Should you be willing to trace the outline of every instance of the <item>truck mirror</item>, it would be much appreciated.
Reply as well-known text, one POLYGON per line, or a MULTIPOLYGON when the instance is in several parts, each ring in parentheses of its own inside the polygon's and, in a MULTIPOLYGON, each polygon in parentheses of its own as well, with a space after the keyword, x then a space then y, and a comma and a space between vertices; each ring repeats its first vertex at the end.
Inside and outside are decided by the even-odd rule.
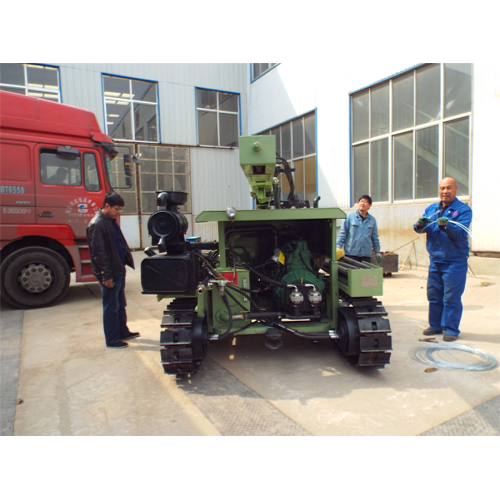
POLYGON ((133 176, 132 175, 132 166, 133 158, 131 154, 124 154, 123 158, 124 162, 124 172, 127 177, 133 176))
POLYGON ((127 187, 132 187, 132 177, 130 176, 126 176, 125 179, 125 183, 127 187))

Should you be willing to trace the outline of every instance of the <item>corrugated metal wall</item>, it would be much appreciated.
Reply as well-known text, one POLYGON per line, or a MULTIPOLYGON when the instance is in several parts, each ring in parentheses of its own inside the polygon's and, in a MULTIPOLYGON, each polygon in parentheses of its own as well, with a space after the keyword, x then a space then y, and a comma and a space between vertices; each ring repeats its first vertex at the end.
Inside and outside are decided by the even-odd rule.
POLYGON ((239 164, 239 149, 229 150, 224 150, 212 148, 191 148, 191 175, 193 215, 192 220, 192 233, 201 236, 203 241, 208 241, 216 239, 216 224, 194 224, 194 218, 203 211, 216 210, 225 210, 228 206, 232 206, 239 210, 245 210, 252 209, 252 199, 250 195, 251 189, 239 164))
POLYGON ((216 64, 202 63, 198 64, 164 63, 159 64, 143 63, 47 63, 60 67, 62 98, 63 103, 90 110, 95 113, 101 127, 105 131, 102 79, 102 73, 118 76, 156 81, 159 85, 159 110, 161 143, 179 145, 196 145, 196 118, 195 87, 199 87, 236 93, 240 93, 242 134, 247 134, 247 109, 249 81, 249 65, 240 63, 228 64, 216 64))

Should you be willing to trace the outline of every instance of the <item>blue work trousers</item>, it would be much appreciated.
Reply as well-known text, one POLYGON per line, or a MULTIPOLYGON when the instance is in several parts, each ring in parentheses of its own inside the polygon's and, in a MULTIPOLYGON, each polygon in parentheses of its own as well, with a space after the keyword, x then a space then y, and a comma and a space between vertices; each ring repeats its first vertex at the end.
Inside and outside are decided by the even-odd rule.
POLYGON ((468 266, 467 260, 458 262, 436 263, 431 260, 427 284, 427 295, 429 303, 429 325, 432 330, 439 331, 443 330, 445 334, 458 336, 460 332, 459 327, 463 309, 461 298, 465 288, 468 266))
POLYGON ((114 344, 127 336, 130 332, 127 326, 126 306, 125 287, 125 277, 114 279, 114 287, 108 288, 101 283, 103 314, 103 325, 106 345, 114 344))

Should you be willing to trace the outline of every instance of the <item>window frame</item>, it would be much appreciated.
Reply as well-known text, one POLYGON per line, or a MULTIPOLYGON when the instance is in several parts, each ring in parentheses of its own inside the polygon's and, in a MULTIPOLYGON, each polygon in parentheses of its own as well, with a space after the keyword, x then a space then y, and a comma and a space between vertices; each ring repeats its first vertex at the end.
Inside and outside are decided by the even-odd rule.
POLYGON ((371 171, 371 153, 372 143, 388 138, 388 201, 373 201, 374 205, 423 204, 436 201, 438 197, 436 185, 436 196, 429 198, 416 198, 416 163, 417 153, 416 148, 417 142, 416 137, 418 131, 438 126, 438 179, 442 179, 445 172, 445 141, 444 132, 447 124, 461 119, 468 118, 469 130, 469 149, 468 153, 469 177, 469 193, 457 195, 462 201, 470 201, 472 170, 472 131, 474 104, 474 66, 471 62, 471 107, 469 111, 444 118, 446 81, 445 76, 445 63, 434 63, 439 65, 440 85, 440 117, 432 121, 417 125, 417 111, 416 107, 417 89, 416 81, 418 71, 423 68, 430 67, 433 63, 424 63, 413 67, 350 93, 349 92, 350 106, 350 177, 351 183, 350 190, 351 208, 357 203, 354 179, 354 148, 364 145, 368 145, 368 185, 370 185, 371 171), (395 140, 398 136, 413 132, 412 169, 412 199, 395 200, 395 171, 394 158, 395 140), (411 74, 413 78, 413 125, 409 127, 393 130, 394 120, 394 105, 393 101, 394 91, 393 87, 395 79, 411 74), (371 91, 389 82, 389 129, 387 133, 375 136, 371 136, 371 91), (368 91, 368 137, 361 140, 354 141, 354 112, 353 108, 354 98, 368 91))
POLYGON ((226 146, 220 145, 221 140, 220 129, 220 114, 237 116, 237 137, 241 136, 241 94, 238 92, 232 92, 228 91, 195 86, 195 98, 196 140, 197 146, 204 147, 208 147, 224 149, 233 149, 239 146, 226 146), (198 115, 199 111, 202 111, 216 114, 217 128, 217 145, 209 144, 200 144, 200 132, 198 115), (198 90, 217 93, 216 97, 217 109, 213 110, 214 109, 202 108, 198 107, 198 90), (228 111, 219 109, 219 93, 226 94, 231 94, 237 96, 238 108, 237 112, 228 111))
POLYGON ((250 63, 250 83, 252 83, 256 81, 266 74, 268 73, 282 63, 268 63, 270 66, 264 71, 260 73, 256 76, 254 76, 254 65, 257 64, 263 64, 261 63, 250 63))
MULTIPOLYGON (((160 115, 159 110, 160 106, 159 97, 159 82, 154 80, 150 80, 142 78, 138 78, 108 73, 101 73, 101 79, 103 106, 105 130, 105 133, 111 137, 113 141, 127 143, 154 144, 160 144, 161 133, 160 126, 160 115), (151 83, 156 85, 156 102, 154 103, 133 99, 132 98, 128 99, 120 97, 110 97, 105 95, 105 77, 115 78, 124 80, 128 80, 130 96, 132 95, 132 82, 135 81, 151 83), (106 104, 107 100, 113 100, 127 102, 130 107, 131 115, 131 130, 133 134, 133 138, 116 138, 111 136, 111 134, 108 129, 108 116, 106 104), (145 140, 140 140, 136 139, 136 132, 134 108, 136 104, 151 106, 156 106, 157 141, 145 140)), ((144 123, 148 124, 150 120, 149 120, 144 123)))
POLYGON ((28 94, 28 91, 35 92, 40 92, 55 95, 57 95, 57 102, 62 103, 61 81, 60 76, 60 67, 54 65, 35 63, 15 63, 23 66, 25 85, 8 84, 0 82, 1 91, 7 88, 23 89, 26 96, 47 100, 50 102, 54 102, 53 100, 38 96, 28 94), (57 90, 44 89, 40 90, 40 88, 28 83, 28 67, 48 68, 55 69, 57 77, 57 90))
MULTIPOLYGON (((303 189, 303 200, 307 200, 306 189, 306 161, 311 158, 314 158, 315 187, 314 198, 318 196, 318 162, 317 139, 317 109, 312 110, 269 128, 259 133, 252 135, 274 135, 273 131, 278 128, 280 129, 279 140, 279 148, 275 149, 278 155, 282 156, 283 144, 283 134, 281 126, 289 126, 290 142, 290 158, 283 156, 284 159, 287 160, 292 169, 294 166, 294 162, 303 160, 303 177, 302 181, 303 189), (304 147, 304 154, 299 156, 294 157, 294 136, 293 123, 298 120, 302 120, 302 136, 304 147), (305 119, 312 115, 314 119, 314 153, 306 154, 305 133, 306 135, 305 119)), ((295 191, 299 191, 297 188, 297 182, 295 178, 296 172, 293 172, 295 191)), ((280 186, 283 182, 287 183, 281 174, 281 179, 280 186)), ((283 195, 289 192, 281 190, 283 195)))

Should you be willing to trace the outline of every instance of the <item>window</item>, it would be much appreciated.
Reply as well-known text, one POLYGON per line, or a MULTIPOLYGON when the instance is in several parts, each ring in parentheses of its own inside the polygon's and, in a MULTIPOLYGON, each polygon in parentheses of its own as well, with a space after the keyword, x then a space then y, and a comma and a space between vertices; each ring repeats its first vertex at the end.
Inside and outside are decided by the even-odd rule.
POLYGON ((265 73, 280 63, 252 63, 252 81, 255 80, 265 73))
POLYGON ((0 90, 21 94, 44 99, 56 102, 60 102, 59 80, 59 72, 58 68, 47 66, 31 64, 7 63, 0 63, 0 90))
POLYGON ((141 160, 140 171, 140 179, 141 213, 146 214, 155 212, 157 209, 157 191, 177 191, 186 192, 189 194, 187 203, 180 207, 180 211, 186 213, 191 213, 190 179, 189 148, 181 147, 159 147, 139 145, 139 152, 141 160))
POLYGON ((45 184, 67 186, 81 186, 81 169, 80 156, 72 155, 58 155, 56 150, 42 149, 40 156, 40 172, 41 182, 45 184))
MULTIPOLYGON (((287 160, 290 166, 295 169, 293 176, 294 178, 295 190, 300 200, 308 200, 312 206, 317 193, 316 164, 316 132, 315 113, 313 112, 276 127, 263 132, 262 135, 270 134, 276 136, 276 150, 278 155, 287 160)), ((287 198, 289 191, 289 185, 284 175, 280 173, 280 185, 282 192, 282 200, 287 198)))
POLYGON ((100 184, 98 171, 95 154, 91 153, 84 153, 83 157, 84 161, 84 178, 85 188, 89 191, 95 192, 100 190, 100 184))
POLYGON ((104 97, 106 115, 106 126, 107 134, 117 141, 123 140, 141 142, 159 142, 158 133, 158 118, 157 83, 148 81, 103 75, 104 97))
POLYGON ((198 88, 196 91, 196 99, 198 130, 198 145, 203 146, 228 147, 237 147, 239 134, 239 94, 207 90, 198 88))
POLYGON ((352 128, 351 132, 352 162, 352 198, 355 203, 364 194, 369 194, 375 202, 394 202, 411 201, 437 197, 439 180, 447 176, 455 178, 460 186, 460 194, 469 195, 470 164, 470 123, 472 112, 472 64, 465 63, 445 64, 428 64, 351 95, 352 128))

